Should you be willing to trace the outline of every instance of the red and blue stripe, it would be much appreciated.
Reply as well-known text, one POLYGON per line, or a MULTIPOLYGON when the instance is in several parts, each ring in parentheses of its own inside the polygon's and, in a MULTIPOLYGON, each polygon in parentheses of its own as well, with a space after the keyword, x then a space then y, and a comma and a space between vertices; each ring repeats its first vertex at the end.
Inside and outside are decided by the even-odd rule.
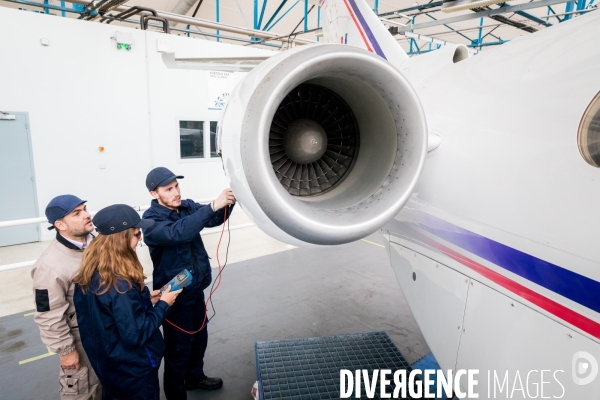
POLYGON ((385 55, 369 26, 357 5, 355 0, 343 0, 348 10, 350 15, 360 34, 365 44, 368 51, 374 52, 381 57, 387 60, 385 55))
POLYGON ((413 228, 416 227, 506 270, 600 314, 600 282, 528 254, 455 225, 424 212, 404 209, 402 213, 410 216, 416 223, 393 221, 387 227, 392 232, 399 234, 406 239, 426 245, 451 258, 495 283, 591 335, 600 339, 600 323, 580 314, 560 303, 547 297, 480 263, 413 228))

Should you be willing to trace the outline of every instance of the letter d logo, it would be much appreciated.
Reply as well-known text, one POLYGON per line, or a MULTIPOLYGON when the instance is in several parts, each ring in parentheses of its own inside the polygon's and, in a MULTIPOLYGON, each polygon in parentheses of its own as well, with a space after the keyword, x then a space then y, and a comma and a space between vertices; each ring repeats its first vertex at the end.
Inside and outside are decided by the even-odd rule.
POLYGON ((574 383, 578 385, 586 385, 590 383, 597 377, 598 373, 598 363, 594 356, 589 353, 582 351, 578 351, 580 352, 575 353, 572 360, 572 375, 574 383))

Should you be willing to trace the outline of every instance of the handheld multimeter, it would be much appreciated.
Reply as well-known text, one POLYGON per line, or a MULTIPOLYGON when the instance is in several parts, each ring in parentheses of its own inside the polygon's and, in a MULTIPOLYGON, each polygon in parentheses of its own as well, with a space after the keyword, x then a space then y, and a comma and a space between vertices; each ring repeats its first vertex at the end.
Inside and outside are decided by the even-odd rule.
POLYGON ((169 286, 171 286, 171 291, 175 291, 183 288, 189 286, 192 282, 193 278, 190 272, 186 269, 184 269, 169 282, 160 289, 161 294, 169 286))

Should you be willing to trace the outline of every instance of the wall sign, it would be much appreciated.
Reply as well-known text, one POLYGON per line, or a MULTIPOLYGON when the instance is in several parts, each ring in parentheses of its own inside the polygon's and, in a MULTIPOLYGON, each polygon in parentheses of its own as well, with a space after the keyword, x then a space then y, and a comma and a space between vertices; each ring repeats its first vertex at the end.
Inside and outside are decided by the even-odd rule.
POLYGON ((208 108, 212 110, 222 110, 234 86, 233 73, 222 71, 209 71, 208 84, 208 108))

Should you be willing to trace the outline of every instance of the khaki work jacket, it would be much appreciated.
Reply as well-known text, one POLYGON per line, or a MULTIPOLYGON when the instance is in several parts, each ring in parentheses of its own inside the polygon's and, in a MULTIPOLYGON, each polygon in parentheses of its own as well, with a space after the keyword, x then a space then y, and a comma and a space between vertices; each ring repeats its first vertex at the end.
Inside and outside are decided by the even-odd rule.
POLYGON ((36 306, 35 321, 39 327, 42 342, 49 347, 51 351, 64 356, 75 349, 74 342, 80 340, 76 314, 73 301, 74 285, 72 281, 82 262, 83 251, 65 239, 57 233, 57 238, 53 240, 34 265, 31 273, 36 306))

